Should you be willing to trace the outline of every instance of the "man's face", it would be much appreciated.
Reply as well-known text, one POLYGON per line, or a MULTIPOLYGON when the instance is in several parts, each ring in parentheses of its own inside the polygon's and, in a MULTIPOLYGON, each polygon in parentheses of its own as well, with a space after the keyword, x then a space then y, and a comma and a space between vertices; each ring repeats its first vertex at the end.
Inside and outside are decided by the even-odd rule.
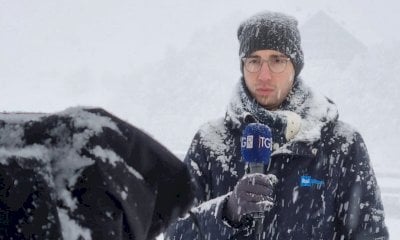
MULTIPOLYGON (((287 61, 286 66, 282 72, 277 73, 270 70, 269 65, 266 61, 262 61, 261 69, 257 72, 249 72, 245 66, 243 70, 244 74, 245 83, 252 96, 254 97, 259 104, 269 110, 276 110, 286 98, 292 87, 295 73, 293 65, 291 61, 287 61)), ((287 59, 287 56, 277 51, 271 50, 259 50, 250 54, 249 58, 258 57, 265 60, 282 59, 287 59)))

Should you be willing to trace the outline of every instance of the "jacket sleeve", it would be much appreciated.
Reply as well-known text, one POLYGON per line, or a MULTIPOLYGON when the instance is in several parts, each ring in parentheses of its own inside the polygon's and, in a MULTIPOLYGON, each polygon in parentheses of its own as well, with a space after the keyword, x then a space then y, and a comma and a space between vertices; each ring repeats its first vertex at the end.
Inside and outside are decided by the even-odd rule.
POLYGON ((175 223, 170 226, 167 231, 165 237, 166 240, 177 240, 184 239, 203 240, 207 239, 220 240, 224 240, 229 239, 235 235, 239 230, 230 226, 223 218, 222 213, 223 206, 226 200, 226 194, 217 198, 207 201, 192 209, 185 217, 181 218, 175 223))
POLYGON ((366 146, 360 134, 354 133, 352 141, 348 143, 341 144, 341 151, 344 155, 342 163, 341 176, 338 192, 339 202, 338 217, 341 223, 339 230, 340 237, 344 237, 344 239, 361 239, 365 240, 374 239, 389 239, 387 230, 384 219, 384 212, 379 189, 374 172, 372 168, 366 146))
POLYGON ((195 187, 195 207, 191 209, 185 217, 179 219, 168 228, 165 234, 165 239, 167 240, 190 239, 197 240, 210 239, 228 239, 235 233, 236 229, 232 227, 223 220, 222 214, 222 210, 228 194, 210 200, 210 179, 211 175, 208 164, 209 155, 202 142, 201 135, 198 131, 193 140, 191 146, 186 156, 184 161, 189 168, 193 184, 195 187))

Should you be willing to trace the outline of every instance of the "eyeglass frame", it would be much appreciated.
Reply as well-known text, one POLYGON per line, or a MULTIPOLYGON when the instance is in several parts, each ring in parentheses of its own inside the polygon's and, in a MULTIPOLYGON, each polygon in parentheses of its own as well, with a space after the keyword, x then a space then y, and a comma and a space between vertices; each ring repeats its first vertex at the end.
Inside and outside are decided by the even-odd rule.
POLYGON ((281 73, 285 71, 287 64, 291 59, 289 57, 283 56, 272 56, 272 58, 266 59, 264 59, 258 56, 251 56, 247 57, 244 57, 240 59, 243 61, 243 65, 246 70, 251 73, 256 73, 260 72, 265 61, 266 62, 267 62, 268 67, 271 72, 276 73, 281 73), (258 59, 263 62, 260 65, 259 69, 256 71, 249 71, 247 67, 246 66, 246 60, 248 59, 258 59), (285 64, 281 71, 275 71, 271 69, 270 62, 271 62, 275 59, 273 58, 277 59, 284 60, 285 64))

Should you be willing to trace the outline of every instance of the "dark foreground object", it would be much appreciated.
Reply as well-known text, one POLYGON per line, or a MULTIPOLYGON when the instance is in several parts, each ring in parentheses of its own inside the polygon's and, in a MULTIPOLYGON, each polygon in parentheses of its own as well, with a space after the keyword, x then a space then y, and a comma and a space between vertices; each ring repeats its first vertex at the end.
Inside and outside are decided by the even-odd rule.
POLYGON ((173 221, 190 207, 193 195, 188 172, 183 163, 157 142, 136 128, 101 109, 72 108, 56 114, 0 114, 0 239, 113 239, 153 239, 173 221))

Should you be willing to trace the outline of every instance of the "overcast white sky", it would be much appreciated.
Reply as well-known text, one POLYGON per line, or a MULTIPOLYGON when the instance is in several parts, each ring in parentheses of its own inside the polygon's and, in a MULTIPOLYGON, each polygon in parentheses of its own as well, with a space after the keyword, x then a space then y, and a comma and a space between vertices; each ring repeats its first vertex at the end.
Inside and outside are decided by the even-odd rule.
MULTIPOLYGON (((0 80, 2 84, 24 83, 46 77, 55 79, 66 78, 71 73, 84 68, 99 78, 106 73, 112 75, 132 72, 141 68, 140 63, 161 59, 168 48, 179 48, 187 44, 195 31, 202 28, 206 28, 237 15, 235 26, 245 17, 258 11, 266 9, 284 11, 299 18, 300 23, 322 9, 336 18, 354 35, 368 45, 383 41, 400 40, 400 33, 397 29, 399 20, 400 5, 396 0, 384 1, 373 0, 361 1, 332 0, 288 1, 253 1, 247 2, 235 0, 227 1, 195 0, 191 1, 178 0, 168 1, 142 1, 120 0, 116 1, 94 0, 42 0, 38 1, 22 0, 0 0, 0 80)), ((1 109, 24 109, 23 105, 13 106, 0 105, 1 109)), ((34 106, 47 110, 53 110, 53 108, 34 106)), ((233 35, 231 40, 236 41, 233 35)))

